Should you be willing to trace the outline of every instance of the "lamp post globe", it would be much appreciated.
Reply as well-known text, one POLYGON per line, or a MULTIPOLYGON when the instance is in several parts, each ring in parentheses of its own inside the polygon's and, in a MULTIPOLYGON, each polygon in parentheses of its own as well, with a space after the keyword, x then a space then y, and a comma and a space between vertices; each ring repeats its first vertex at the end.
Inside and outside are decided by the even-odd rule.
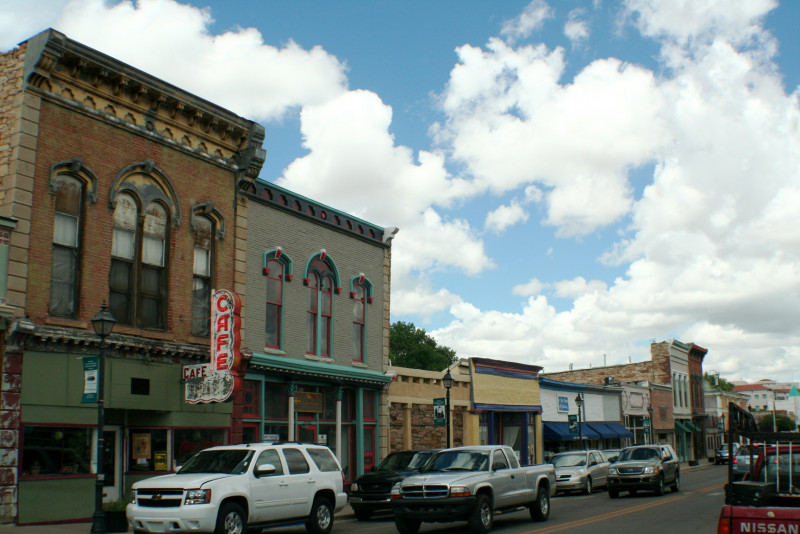
POLYGON ((447 373, 443 376, 442 383, 446 390, 446 416, 445 420, 446 428, 446 446, 447 448, 451 447, 450 411, 450 390, 453 386, 454 380, 448 367, 447 373))
POLYGON ((105 477, 104 472, 104 449, 105 445, 103 427, 104 429, 104 364, 106 345, 105 339, 112 331, 117 321, 108 310, 107 305, 103 302, 101 309, 91 320, 94 329, 100 340, 97 370, 97 403, 98 409, 96 467, 95 496, 95 506, 91 531, 92 534, 106 534, 105 518, 102 506, 103 490, 105 477))

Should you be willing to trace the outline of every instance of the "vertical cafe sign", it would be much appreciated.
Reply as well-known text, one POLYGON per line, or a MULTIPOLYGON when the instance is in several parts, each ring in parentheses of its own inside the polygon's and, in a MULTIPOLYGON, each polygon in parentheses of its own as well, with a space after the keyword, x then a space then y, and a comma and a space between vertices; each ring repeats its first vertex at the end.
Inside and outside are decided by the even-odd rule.
POLYGON ((234 374, 238 370, 241 359, 240 347, 241 339, 240 335, 241 323, 240 315, 241 302, 237 294, 229 290, 217 290, 212 293, 211 304, 211 328, 210 363, 184 366, 183 375, 185 386, 185 402, 192 404, 222 402, 230 400, 235 389, 236 380, 234 374))

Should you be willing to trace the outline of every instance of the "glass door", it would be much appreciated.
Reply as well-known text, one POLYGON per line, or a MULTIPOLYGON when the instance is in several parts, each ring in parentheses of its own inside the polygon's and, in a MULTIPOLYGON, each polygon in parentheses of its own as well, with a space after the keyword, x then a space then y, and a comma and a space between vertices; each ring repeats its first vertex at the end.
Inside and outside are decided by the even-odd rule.
MULTIPOLYGON (((124 498, 122 484, 122 435, 120 426, 104 426, 104 444, 103 473, 104 477, 103 498, 104 503, 122 499, 124 498)), ((97 460, 95 447, 95 456, 92 461, 96 466, 97 460)), ((93 439, 96 445, 97 439, 95 430, 93 439)))

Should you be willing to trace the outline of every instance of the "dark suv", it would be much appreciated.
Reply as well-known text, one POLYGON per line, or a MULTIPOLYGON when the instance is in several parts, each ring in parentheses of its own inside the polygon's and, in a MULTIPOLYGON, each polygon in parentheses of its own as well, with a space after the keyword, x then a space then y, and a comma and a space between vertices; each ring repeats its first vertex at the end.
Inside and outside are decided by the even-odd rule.
POLYGON ((609 498, 617 498, 620 491, 628 491, 633 495, 639 490, 648 490, 660 495, 664 494, 665 486, 670 486, 673 492, 679 491, 680 483, 679 461, 672 447, 667 444, 657 444, 653 445, 641 445, 624 448, 621 452, 616 462, 609 467, 608 486, 609 498))
POLYGON ((391 511, 390 492, 394 484, 419 470, 425 463, 438 449, 430 449, 417 451, 405 450, 391 453, 369 472, 357 478, 351 486, 348 498, 348 502, 358 520, 368 520, 375 511, 391 511))

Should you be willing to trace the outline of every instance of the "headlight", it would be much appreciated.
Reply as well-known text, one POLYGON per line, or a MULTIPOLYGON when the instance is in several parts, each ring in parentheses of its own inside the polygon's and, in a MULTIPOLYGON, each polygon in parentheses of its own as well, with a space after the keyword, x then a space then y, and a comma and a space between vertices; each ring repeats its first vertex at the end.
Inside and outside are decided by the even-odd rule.
POLYGON ((137 492, 134 488, 134 490, 132 490, 131 501, 129 501, 133 504, 136 504, 137 500, 137 492))
POLYGON ((587 472, 585 469, 578 469, 576 473, 577 476, 582 477, 586 476, 587 472))
POLYGON ((608 473, 610 475, 618 475, 618 470, 615 468, 609 468, 608 473))
POLYGON ((450 488, 450 497, 467 497, 471 495, 469 488, 462 486, 454 486, 450 488))
POLYGON ((390 499, 399 499, 402 497, 400 484, 398 481, 392 488, 390 494, 390 499))
POLYGON ((359 491, 359 488, 357 483, 355 481, 353 484, 352 482, 351 489, 350 487, 351 492, 355 492, 359 491))
POLYGON ((191 490, 187 490, 185 502, 186 505, 201 504, 205 504, 210 502, 211 498, 211 489, 193 489, 191 490))
POLYGON ((645 467, 643 472, 646 474, 649 474, 658 473, 660 469, 661 468, 649 466, 651 467, 645 467))

